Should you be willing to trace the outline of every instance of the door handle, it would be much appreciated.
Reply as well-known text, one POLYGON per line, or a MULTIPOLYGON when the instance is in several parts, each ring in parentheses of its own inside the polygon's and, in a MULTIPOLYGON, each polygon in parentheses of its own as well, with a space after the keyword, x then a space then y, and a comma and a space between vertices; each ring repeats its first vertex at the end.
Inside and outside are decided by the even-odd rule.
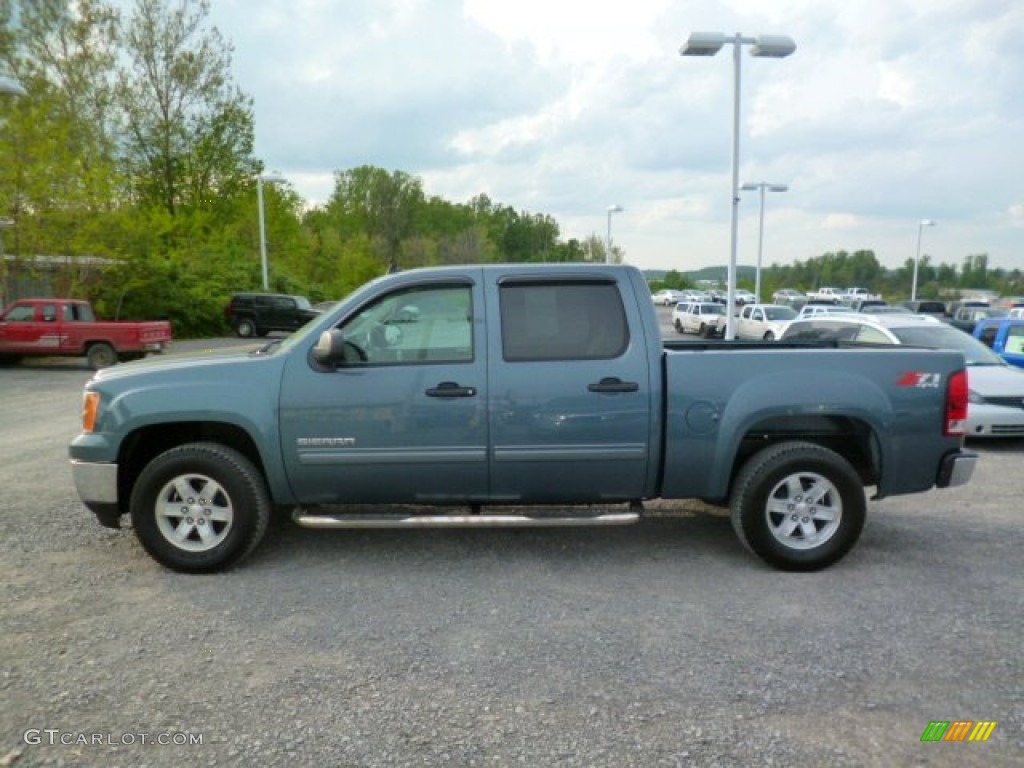
POLYGON ((588 385, 588 391, 598 393, 611 393, 634 392, 639 391, 639 384, 635 382, 625 382, 616 377, 606 377, 601 379, 599 383, 592 383, 588 385))
POLYGON ((426 389, 425 394, 430 397, 454 398, 455 397, 471 397, 476 395, 476 389, 473 387, 462 387, 458 383, 449 381, 439 383, 436 387, 426 389))

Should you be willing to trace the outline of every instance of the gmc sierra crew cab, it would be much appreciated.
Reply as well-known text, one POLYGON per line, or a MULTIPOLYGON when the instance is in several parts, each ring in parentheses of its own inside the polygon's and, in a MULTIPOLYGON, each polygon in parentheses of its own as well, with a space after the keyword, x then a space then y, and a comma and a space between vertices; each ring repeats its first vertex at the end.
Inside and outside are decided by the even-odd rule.
POLYGON ((845 349, 765 342, 664 342, 644 277, 633 267, 577 264, 443 267, 395 273, 368 283, 292 335, 255 348, 140 363, 98 372, 85 387, 82 431, 69 446, 77 492, 103 525, 116 528, 127 513, 145 550, 166 567, 185 572, 218 571, 239 562, 263 539, 273 507, 292 508, 294 521, 309 528, 616 525, 641 520, 646 499, 694 498, 730 508, 734 529, 745 546, 778 569, 814 570, 835 562, 853 547, 865 522, 867 487, 877 499, 966 483, 977 459, 962 448, 969 387, 961 353, 907 348, 845 349), (367 513, 367 505, 414 505, 399 512, 367 513))

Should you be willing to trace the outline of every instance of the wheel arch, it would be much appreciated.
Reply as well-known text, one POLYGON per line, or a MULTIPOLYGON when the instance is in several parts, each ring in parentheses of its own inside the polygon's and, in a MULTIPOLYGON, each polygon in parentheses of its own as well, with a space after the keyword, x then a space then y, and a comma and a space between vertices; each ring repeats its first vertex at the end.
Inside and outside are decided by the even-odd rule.
POLYGON ((135 429, 122 440, 118 452, 118 502, 121 513, 127 513, 132 490, 142 470, 157 456, 179 445, 196 442, 213 442, 233 448, 247 458, 258 469, 269 489, 270 484, 264 460, 254 439, 244 428, 232 423, 216 421, 189 421, 183 422, 149 424, 135 429))
POLYGON ((87 354, 90 348, 96 345, 100 344, 108 346, 116 353, 118 353, 120 348, 113 339, 101 338, 89 338, 82 341, 80 349, 83 353, 87 354))
POLYGON ((731 491, 738 474, 747 461, 755 454, 765 448, 780 443, 797 441, 818 445, 833 451, 845 459, 853 468, 864 486, 876 485, 880 479, 882 467, 881 444, 876 430, 867 420, 848 415, 830 414, 812 414, 797 416, 774 416, 763 419, 752 425, 738 442, 729 473, 728 487, 731 491))

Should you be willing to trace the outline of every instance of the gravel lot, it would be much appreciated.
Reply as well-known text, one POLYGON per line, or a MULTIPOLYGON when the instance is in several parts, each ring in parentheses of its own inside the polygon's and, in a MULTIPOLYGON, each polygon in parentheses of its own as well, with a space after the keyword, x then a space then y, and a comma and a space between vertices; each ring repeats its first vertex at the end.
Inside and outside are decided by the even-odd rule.
MULTIPOLYGON (((675 506, 672 515, 629 528, 580 530, 315 532, 276 522, 262 547, 237 570, 223 575, 185 577, 162 569, 144 553, 129 530, 104 530, 77 501, 66 462, 66 444, 77 433, 84 363, 49 361, 0 370, 0 451, 3 662, 0 680, 0 765, 131 766, 751 766, 1018 766, 1024 753, 1024 598, 1022 513, 1024 441, 974 444, 983 457, 973 483, 963 488, 871 503, 865 534, 851 555, 825 573, 788 575, 770 570, 741 550, 725 517, 675 506), (988 743, 920 743, 931 720, 997 720, 988 743), (175 742, 201 736, 202 744, 141 744, 143 738, 175 742)), ((235 342, 216 340, 177 345, 201 349, 235 342)))

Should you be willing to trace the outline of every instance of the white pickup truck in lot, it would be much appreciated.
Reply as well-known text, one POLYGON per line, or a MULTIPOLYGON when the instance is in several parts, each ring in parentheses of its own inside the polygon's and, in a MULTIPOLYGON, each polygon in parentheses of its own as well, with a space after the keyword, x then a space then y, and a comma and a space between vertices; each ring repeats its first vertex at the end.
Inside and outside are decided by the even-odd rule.
POLYGON ((808 301, 831 301, 836 304, 840 303, 841 298, 844 292, 839 289, 832 287, 824 286, 814 291, 808 292, 807 297, 808 301))
POLYGON ((845 304, 852 305, 857 302, 874 301, 882 301, 882 296, 879 294, 872 294, 868 289, 860 287, 852 287, 847 289, 840 296, 840 301, 845 304))
POLYGON ((790 307, 782 305, 762 304, 753 304, 743 307, 737 320, 736 333, 737 338, 747 340, 764 340, 769 341, 778 339, 784 333, 790 322, 797 317, 797 312, 790 307))

